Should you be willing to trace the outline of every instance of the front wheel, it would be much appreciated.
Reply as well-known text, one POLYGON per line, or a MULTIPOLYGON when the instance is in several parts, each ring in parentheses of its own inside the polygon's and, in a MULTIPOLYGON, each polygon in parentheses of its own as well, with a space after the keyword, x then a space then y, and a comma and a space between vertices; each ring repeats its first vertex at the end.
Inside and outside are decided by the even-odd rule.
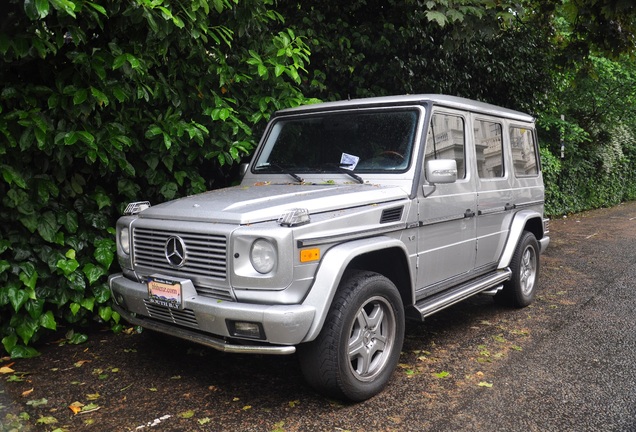
POLYGON ((503 290, 496 295, 494 299, 499 302, 519 308, 525 307, 531 304, 535 297, 539 274, 539 246, 535 237, 532 233, 525 231, 519 240, 511 261, 510 268, 512 272, 512 276, 510 280, 504 284, 503 290))
POLYGON ((388 382, 398 362, 404 338, 404 311, 401 298, 395 285, 387 278, 377 273, 365 271, 351 271, 346 274, 336 294, 322 330, 316 340, 298 347, 301 368, 307 382, 320 392, 328 396, 355 401, 363 401, 380 392, 388 382))

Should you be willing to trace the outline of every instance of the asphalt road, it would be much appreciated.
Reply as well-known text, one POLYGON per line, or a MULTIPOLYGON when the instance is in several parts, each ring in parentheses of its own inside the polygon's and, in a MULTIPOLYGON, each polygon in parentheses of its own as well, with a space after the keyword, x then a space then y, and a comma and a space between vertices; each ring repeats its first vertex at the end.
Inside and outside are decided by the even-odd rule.
POLYGON ((542 259, 540 295, 532 306, 518 311, 499 307, 489 297, 477 297, 434 315, 422 325, 409 325, 399 366, 385 392, 363 403, 350 405, 322 398, 304 384, 295 357, 276 357, 229 355, 148 332, 113 335, 106 331, 93 331, 88 342, 78 346, 62 344, 62 333, 40 347, 42 355, 34 359, 0 361, 0 371, 6 366, 15 372, 0 374, 0 430, 95 431, 499 431, 636 431, 636 203, 628 203, 614 208, 598 210, 551 222, 552 243, 542 259), (73 414, 72 405, 85 410, 73 414))

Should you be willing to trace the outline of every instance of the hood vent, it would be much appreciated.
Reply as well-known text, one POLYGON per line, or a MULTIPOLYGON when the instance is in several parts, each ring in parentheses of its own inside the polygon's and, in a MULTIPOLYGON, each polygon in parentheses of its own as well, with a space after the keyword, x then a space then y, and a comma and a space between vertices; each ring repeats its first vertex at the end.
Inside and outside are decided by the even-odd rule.
POLYGON ((389 209, 385 209, 382 213, 381 220, 380 218, 380 223, 386 223, 397 222, 401 220, 402 214, 404 207, 400 207, 389 209))

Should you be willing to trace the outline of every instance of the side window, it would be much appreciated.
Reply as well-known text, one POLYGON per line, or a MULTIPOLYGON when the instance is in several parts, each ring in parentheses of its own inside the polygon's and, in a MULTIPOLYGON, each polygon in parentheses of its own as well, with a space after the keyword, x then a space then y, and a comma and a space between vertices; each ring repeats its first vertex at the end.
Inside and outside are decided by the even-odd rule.
POLYGON ((527 176, 538 175, 537 153, 533 131, 529 129, 517 127, 510 127, 510 139, 515 176, 527 176))
POLYGON ((431 123, 428 130, 425 163, 429 160, 434 159, 455 159, 457 166, 457 178, 462 179, 466 178, 465 157, 465 130, 463 117, 441 113, 432 115, 431 123))
POLYGON ((483 120, 476 120, 474 126, 474 132, 476 153, 478 172, 479 177, 483 179, 490 179, 501 178, 505 176, 503 150, 502 127, 500 123, 483 120))

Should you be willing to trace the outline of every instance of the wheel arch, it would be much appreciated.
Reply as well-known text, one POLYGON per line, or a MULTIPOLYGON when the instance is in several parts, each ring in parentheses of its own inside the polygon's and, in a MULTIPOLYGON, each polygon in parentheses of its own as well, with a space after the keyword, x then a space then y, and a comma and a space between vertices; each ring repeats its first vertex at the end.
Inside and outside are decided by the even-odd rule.
POLYGON ((317 337, 321 330, 335 294, 347 269, 367 270, 382 274, 394 283, 398 289, 405 308, 413 302, 412 295, 412 276, 408 261, 408 252, 404 244, 399 240, 385 236, 352 241, 335 246, 328 251, 322 259, 312 287, 303 304, 313 306, 316 311, 316 316, 303 342, 311 341, 317 337))
POLYGON ((516 246, 524 231, 528 231, 532 233, 538 241, 544 237, 544 231, 543 218, 541 214, 535 211, 527 210, 516 213, 512 222, 507 240, 502 253, 498 266, 499 269, 508 267, 514 253, 516 246))

